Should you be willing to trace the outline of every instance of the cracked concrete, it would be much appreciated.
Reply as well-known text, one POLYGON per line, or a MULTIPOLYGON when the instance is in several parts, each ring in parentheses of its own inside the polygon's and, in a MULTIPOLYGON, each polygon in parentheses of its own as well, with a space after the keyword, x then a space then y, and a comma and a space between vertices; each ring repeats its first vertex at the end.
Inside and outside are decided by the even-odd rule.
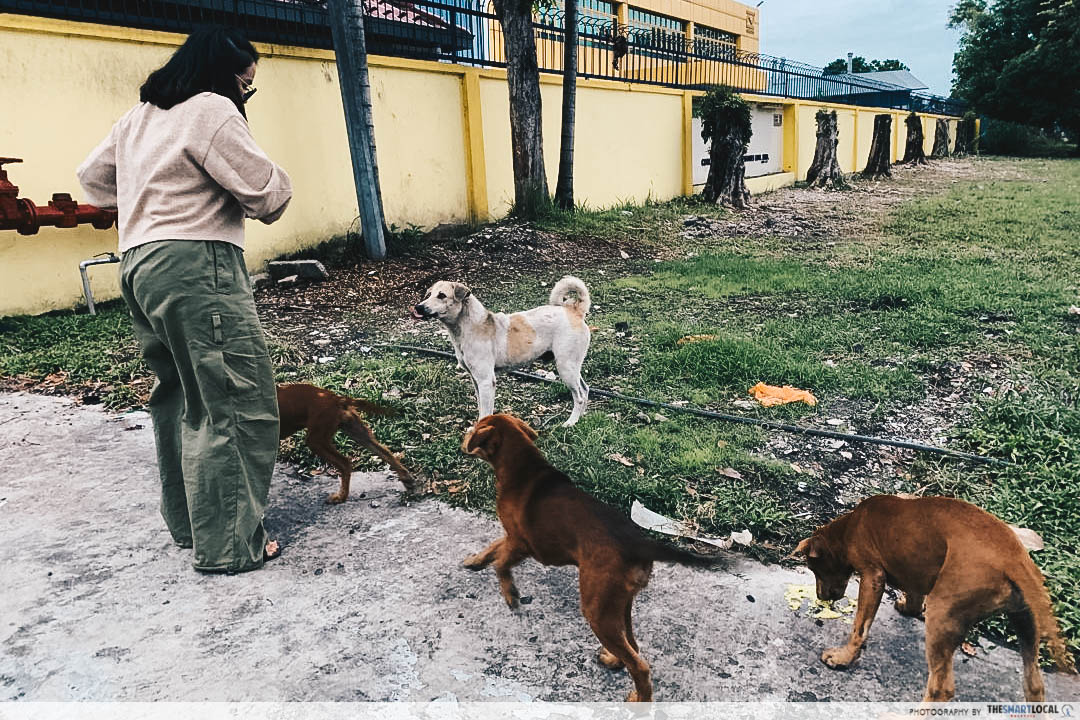
MULTIPOLYGON (((355 475, 353 496, 344 506, 326 506, 323 501, 337 480, 302 480, 287 467, 278 465, 266 524, 285 552, 261 571, 237 576, 203 576, 190 569, 190 552, 173 547, 157 511, 157 481, 150 421, 143 412, 119 417, 61 398, 2 393, 0 404, 0 569, 0 699, 196 701, 501 700, 613 701, 623 699, 632 687, 626 672, 606 670, 594 660, 598 645, 579 613, 575 568, 546 568, 527 561, 516 572, 519 588, 531 601, 513 614, 502 604, 492 572, 468 573, 459 562, 499 534, 496 520, 427 500, 401 504, 396 483, 386 474, 355 475)), ((818 660, 822 648, 842 642, 849 628, 842 620, 818 622, 788 608, 783 597, 788 584, 813 582, 810 573, 740 560, 731 571, 709 571, 660 564, 635 607, 635 632, 652 667, 658 701, 918 700, 925 681, 922 624, 883 607, 861 660, 848 672, 831 671, 818 660)), ((958 700, 1020 700, 1020 659, 1014 651, 996 647, 975 657, 956 656, 958 700)), ((1047 673, 1049 699, 1077 699, 1080 695, 1078 678, 1047 673)))

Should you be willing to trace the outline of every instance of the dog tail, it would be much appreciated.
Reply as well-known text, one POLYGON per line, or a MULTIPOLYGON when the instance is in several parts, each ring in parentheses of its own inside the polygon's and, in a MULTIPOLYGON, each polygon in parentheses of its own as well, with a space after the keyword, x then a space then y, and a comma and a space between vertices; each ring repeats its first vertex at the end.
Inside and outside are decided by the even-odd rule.
POLYGON ((676 563, 689 566, 714 568, 727 566, 731 559, 726 553, 707 554, 700 554, 671 544, 649 540, 645 553, 650 559, 676 563))
POLYGON ((565 276, 556 283, 552 290, 549 300, 550 305, 575 307, 583 316, 588 313, 591 306, 591 297, 589 291, 583 281, 573 276, 565 276), (578 299, 567 302, 566 295, 571 292, 576 293, 578 299))
POLYGON ((400 412, 396 409, 376 404, 369 401, 357 398, 342 398, 345 407, 366 416, 375 416, 394 417, 400 415, 400 412))
POLYGON ((1069 673, 1077 673, 1074 662, 1062 636, 1052 608, 1050 596, 1045 587, 1043 575, 1028 558, 1026 562, 1008 572, 1008 578, 1019 591, 1033 618, 1037 634, 1041 640, 1045 640, 1051 657, 1058 668, 1069 673))

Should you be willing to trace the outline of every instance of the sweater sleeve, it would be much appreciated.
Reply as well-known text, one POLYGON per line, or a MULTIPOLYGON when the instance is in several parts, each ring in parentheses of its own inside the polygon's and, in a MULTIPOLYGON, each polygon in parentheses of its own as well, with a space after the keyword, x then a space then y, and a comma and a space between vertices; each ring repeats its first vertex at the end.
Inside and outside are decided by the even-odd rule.
POLYGON ((101 208, 112 209, 117 208, 116 159, 116 144, 117 126, 114 125, 107 137, 93 150, 76 171, 77 176, 84 192, 87 203, 101 208))
POLYGON ((258 219, 267 224, 274 222, 283 214, 292 196, 291 182, 285 171, 272 162, 255 142, 246 123, 242 118, 237 116, 226 120, 212 138, 203 163, 204 169, 214 180, 235 197, 242 207, 246 217, 258 219))

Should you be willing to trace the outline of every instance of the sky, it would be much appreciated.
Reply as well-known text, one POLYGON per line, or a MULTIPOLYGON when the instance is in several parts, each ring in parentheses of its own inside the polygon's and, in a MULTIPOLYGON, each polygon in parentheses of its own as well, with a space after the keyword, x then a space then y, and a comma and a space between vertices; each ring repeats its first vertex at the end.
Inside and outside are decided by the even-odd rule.
MULTIPOLYGON (((761 53, 822 66, 850 51, 869 60, 895 58, 909 66, 913 74, 929 86, 931 93, 948 96, 951 88, 952 59, 957 47, 959 31, 947 29, 948 13, 954 4, 953 0, 764 0, 760 7, 761 53)), ((741 0, 752 6, 758 0, 741 0)))

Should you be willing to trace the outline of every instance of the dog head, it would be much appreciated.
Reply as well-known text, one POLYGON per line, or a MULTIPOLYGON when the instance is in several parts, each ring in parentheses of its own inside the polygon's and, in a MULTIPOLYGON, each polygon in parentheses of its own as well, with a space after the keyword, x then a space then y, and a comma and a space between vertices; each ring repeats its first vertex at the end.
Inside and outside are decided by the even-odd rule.
POLYGON ((810 537, 801 541, 792 553, 794 555, 805 555, 807 566, 815 575, 817 597, 823 601, 834 601, 844 597, 848 583, 853 572, 852 566, 832 548, 819 531, 810 537))
POLYGON ((520 442, 524 441, 531 445, 538 435, 529 425, 514 416, 505 414, 493 414, 480 419, 472 429, 465 434, 461 449, 468 454, 475 455, 493 464, 506 443, 516 439, 520 442))
POLYGON ((415 317, 423 319, 436 318, 452 325, 461 313, 467 300, 471 294, 471 290, 464 284, 445 281, 438 281, 428 289, 422 301, 416 304, 412 309, 415 317))

